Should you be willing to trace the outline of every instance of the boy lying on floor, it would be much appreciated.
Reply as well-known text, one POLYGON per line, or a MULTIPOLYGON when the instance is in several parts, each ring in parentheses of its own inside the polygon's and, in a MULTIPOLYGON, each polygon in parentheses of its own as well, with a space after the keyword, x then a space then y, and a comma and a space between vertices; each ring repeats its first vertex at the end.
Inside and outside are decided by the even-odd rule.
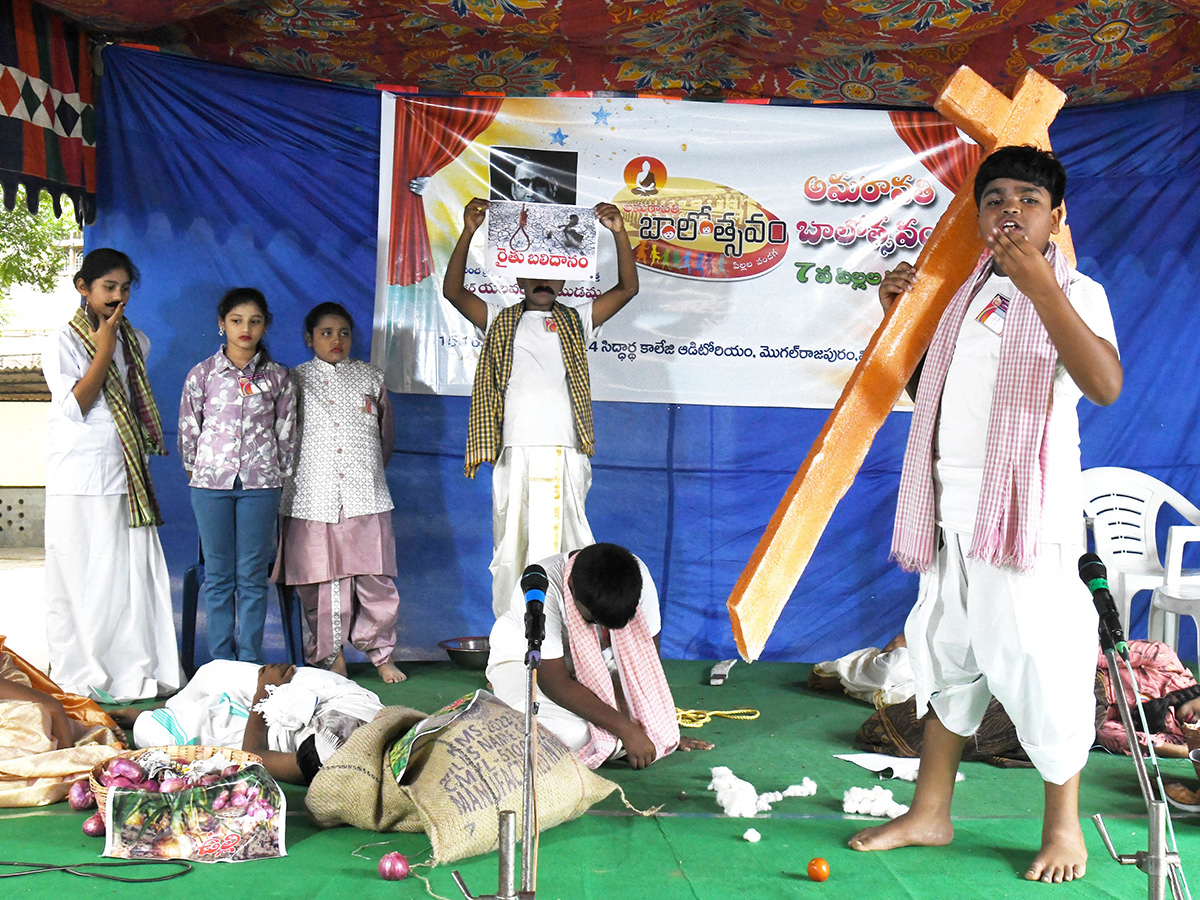
MULTIPOLYGON (((598 543, 573 552, 552 556, 540 562, 550 582, 545 594, 545 629, 539 678, 538 721, 593 769, 610 759, 627 758, 632 768, 641 769, 676 750, 712 749, 712 743, 680 736, 673 698, 659 659, 660 616, 657 591, 645 564, 625 548, 609 543, 598 543)), ((526 706, 525 631, 525 599, 519 587, 513 592, 510 607, 492 627, 487 675, 497 697, 522 713, 526 706)))
POLYGON ((257 665, 243 661, 215 660, 202 666, 185 688, 159 708, 150 710, 122 709, 113 714, 117 721, 130 727, 137 747, 196 744, 221 747, 238 747, 263 758, 265 768, 276 780, 308 785, 322 765, 360 725, 372 720, 382 707, 377 695, 343 676, 315 667, 298 668, 285 664, 257 665))

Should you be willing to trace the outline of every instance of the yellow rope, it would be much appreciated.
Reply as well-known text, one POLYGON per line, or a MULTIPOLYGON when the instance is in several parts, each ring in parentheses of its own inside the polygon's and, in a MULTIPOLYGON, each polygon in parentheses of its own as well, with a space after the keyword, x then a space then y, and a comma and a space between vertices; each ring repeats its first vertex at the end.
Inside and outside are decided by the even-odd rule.
POLYGON ((761 715, 757 709, 742 708, 731 710, 723 710, 711 711, 676 708, 677 721, 681 727, 690 728, 699 728, 708 723, 715 717, 747 721, 756 719, 761 715))

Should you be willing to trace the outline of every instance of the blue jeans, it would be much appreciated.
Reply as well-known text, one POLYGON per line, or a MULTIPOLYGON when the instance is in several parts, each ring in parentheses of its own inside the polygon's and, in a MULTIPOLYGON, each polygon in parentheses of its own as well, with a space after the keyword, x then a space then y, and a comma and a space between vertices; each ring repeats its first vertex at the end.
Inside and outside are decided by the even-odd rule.
POLYGON ((244 489, 238 479, 231 490, 191 488, 191 501, 199 531, 205 566, 206 633, 212 659, 234 659, 263 664, 262 644, 267 604, 269 570, 275 556, 276 524, 282 489, 244 489))

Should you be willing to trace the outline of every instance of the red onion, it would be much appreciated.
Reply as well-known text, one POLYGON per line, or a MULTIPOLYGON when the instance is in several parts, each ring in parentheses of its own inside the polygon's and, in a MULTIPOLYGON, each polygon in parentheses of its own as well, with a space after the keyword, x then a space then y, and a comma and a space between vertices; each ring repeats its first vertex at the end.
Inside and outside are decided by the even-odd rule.
POLYGON ((117 757, 110 761, 105 771, 112 775, 124 777, 134 783, 141 782, 146 778, 142 767, 132 760, 124 757, 117 757))
POLYGON ((160 791, 164 793, 172 793, 183 789, 188 786, 187 782, 183 778, 176 776, 167 776, 162 779, 160 786, 160 791))
POLYGON ((71 787, 68 796, 69 804, 72 809, 79 810, 91 809, 96 807, 96 801, 87 778, 77 780, 71 787))
POLYGON ((233 764, 222 770, 221 775, 222 778, 229 777, 235 774, 240 770, 240 766, 233 764))
POLYGON ((97 812, 86 819, 82 826, 83 833, 91 837, 101 837, 105 835, 106 831, 104 814, 97 812))
POLYGON ((386 854, 380 859, 378 866, 379 875, 382 879, 392 881, 405 879, 409 872, 409 864, 405 856, 398 852, 393 851, 386 854))

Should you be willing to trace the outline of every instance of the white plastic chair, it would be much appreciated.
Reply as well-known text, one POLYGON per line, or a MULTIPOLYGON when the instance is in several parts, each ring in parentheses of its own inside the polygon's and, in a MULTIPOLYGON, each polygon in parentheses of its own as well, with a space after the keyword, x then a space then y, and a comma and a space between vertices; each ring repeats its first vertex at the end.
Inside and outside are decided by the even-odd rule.
MULTIPOLYGON (((1111 592, 1117 605, 1123 628, 1128 632, 1132 599, 1139 591, 1163 588, 1167 573, 1159 558, 1156 540, 1156 524, 1159 511, 1164 503, 1176 510, 1192 526, 1173 526, 1169 529, 1168 548, 1172 548, 1172 538, 1176 530, 1200 526, 1200 510, 1175 490, 1157 479, 1135 470, 1117 467, 1097 467, 1083 471, 1085 490, 1084 514, 1091 525, 1096 552, 1106 564, 1111 592)), ((1176 585, 1200 588, 1200 570, 1176 570, 1176 585)), ((1184 540, 1177 540, 1180 559, 1184 540)))
POLYGON ((1150 639, 1162 640, 1178 652, 1179 632, 1179 615, 1187 615, 1192 618, 1200 637, 1200 577, 1193 583, 1184 582, 1182 566, 1183 547, 1187 544, 1200 542, 1200 527, 1178 525, 1169 528, 1166 554, 1164 583, 1153 591, 1150 604, 1148 630, 1150 639))

